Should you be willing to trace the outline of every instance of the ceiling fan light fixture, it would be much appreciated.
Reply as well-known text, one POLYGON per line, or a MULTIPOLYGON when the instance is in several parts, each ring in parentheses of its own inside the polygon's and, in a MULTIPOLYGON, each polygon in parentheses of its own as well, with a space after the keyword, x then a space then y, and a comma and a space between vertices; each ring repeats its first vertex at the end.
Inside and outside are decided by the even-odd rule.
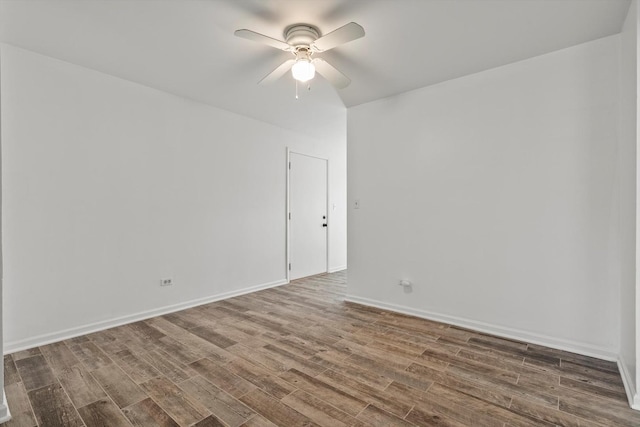
POLYGON ((317 53, 323 53, 344 44, 365 36, 365 30, 358 24, 353 21, 323 36, 317 27, 307 24, 299 23, 287 27, 284 32, 285 42, 247 29, 240 29, 235 31, 235 36, 254 41, 294 54, 295 58, 288 59, 277 67, 261 80, 259 84, 272 83, 283 76, 291 69, 293 78, 297 81, 306 82, 314 78, 316 71, 338 89, 343 89, 351 83, 350 79, 322 58, 316 56, 312 61, 311 56, 317 53))
POLYGON ((315 75, 315 67, 309 59, 298 59, 295 63, 292 68, 292 72, 293 78, 301 82, 305 82, 312 79, 315 75))

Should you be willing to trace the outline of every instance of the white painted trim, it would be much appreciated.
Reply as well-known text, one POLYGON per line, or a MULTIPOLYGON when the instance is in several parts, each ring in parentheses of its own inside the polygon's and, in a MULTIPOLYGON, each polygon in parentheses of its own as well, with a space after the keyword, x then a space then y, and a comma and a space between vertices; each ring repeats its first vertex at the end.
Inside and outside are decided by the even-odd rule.
POLYGON ((614 362, 618 360, 618 356, 616 352, 608 348, 532 333, 516 329, 504 327, 459 317, 417 309, 399 305, 392 304, 351 295, 346 295, 345 301, 356 303, 423 318, 457 326, 510 339, 513 339, 557 349, 567 351, 614 362))
POLYGON ((4 354, 8 354, 42 345, 48 344, 83 335, 138 321, 186 309, 205 304, 238 296, 266 289, 288 284, 289 280, 280 280, 272 282, 248 287, 240 290, 227 292, 184 302, 168 306, 97 322, 52 333, 45 334, 17 341, 4 342, 4 354))
POLYGON ((291 261, 290 256, 290 170, 291 160, 290 156, 291 152, 288 146, 286 149, 286 213, 286 263, 285 268, 287 281, 291 281, 290 274, 290 265, 291 261))
POLYGON ((618 369, 620 373, 624 386, 627 396, 630 407, 637 410, 640 410, 640 397, 637 393, 634 384, 633 380, 627 368, 627 366, 621 354, 617 361, 618 369))
POLYGON ((330 162, 328 158, 326 160, 326 186, 325 217, 325 221, 328 226, 325 231, 326 231, 326 273, 331 273, 329 264, 331 258, 330 231, 332 226, 331 221, 332 211, 330 208, 331 193, 330 178, 330 162))
MULTIPOLYGON (((295 154, 312 158, 325 161, 326 163, 326 195, 325 208, 327 224, 330 226, 330 215, 329 211, 330 201, 330 188, 329 171, 330 165, 329 158, 324 158, 295 151, 291 151, 287 146, 287 153, 286 198, 286 210, 287 218, 286 237, 287 281, 291 281, 289 266, 291 262, 290 257, 290 221, 289 217, 290 209, 290 174, 291 154, 295 154)), ((341 270, 335 270, 331 271, 329 268, 330 252, 330 233, 328 228, 326 231, 326 260, 325 273, 331 273, 341 270)))
POLYGON ((345 265, 341 265, 343 266, 340 266, 328 269, 328 273, 333 273, 345 270, 347 269, 347 266, 345 265))
POLYGON ((8 405, 6 397, 6 394, 3 390, 3 400, 1 405, 0 406, 0 424, 4 423, 10 420, 11 418, 11 414, 8 405))

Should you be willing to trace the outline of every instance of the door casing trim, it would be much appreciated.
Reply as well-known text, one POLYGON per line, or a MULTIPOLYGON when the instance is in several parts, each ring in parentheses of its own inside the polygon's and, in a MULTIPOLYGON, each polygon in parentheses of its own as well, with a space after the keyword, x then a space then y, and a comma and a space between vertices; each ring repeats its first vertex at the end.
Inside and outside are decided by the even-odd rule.
POLYGON ((295 154, 322 160, 326 161, 327 168, 326 171, 326 194, 325 209, 327 217, 327 223, 329 226, 326 235, 326 259, 325 272, 329 272, 330 248, 330 235, 331 213, 329 207, 329 203, 331 191, 329 183, 330 171, 330 162, 328 158, 316 156, 296 151, 291 151, 289 147, 286 147, 286 162, 285 166, 286 170, 286 207, 285 211, 286 231, 286 254, 285 267, 287 284, 291 281, 289 265, 291 261, 291 256, 290 237, 291 235, 289 215, 290 211, 290 170, 291 154, 295 154))

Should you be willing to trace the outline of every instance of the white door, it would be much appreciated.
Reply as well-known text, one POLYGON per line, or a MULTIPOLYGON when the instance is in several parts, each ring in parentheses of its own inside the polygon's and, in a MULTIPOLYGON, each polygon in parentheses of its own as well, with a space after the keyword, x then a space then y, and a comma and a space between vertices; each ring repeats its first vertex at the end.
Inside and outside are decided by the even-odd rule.
POLYGON ((327 272, 327 160, 290 152, 289 191, 289 208, 290 216, 289 220, 290 240, 290 280, 317 274, 327 272))

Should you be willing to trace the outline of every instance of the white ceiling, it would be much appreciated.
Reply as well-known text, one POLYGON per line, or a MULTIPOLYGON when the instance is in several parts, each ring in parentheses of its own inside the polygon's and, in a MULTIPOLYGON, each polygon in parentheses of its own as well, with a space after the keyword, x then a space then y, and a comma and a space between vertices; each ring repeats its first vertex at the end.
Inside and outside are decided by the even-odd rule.
POLYGON ((630 0, 135 0, 0 0, 0 41, 136 82, 168 92, 322 138, 335 136, 321 124, 343 116, 347 107, 506 64, 620 32, 630 0), (321 78, 312 80, 312 90, 295 101, 293 80, 287 75, 271 87, 257 86, 257 82, 291 54, 233 36, 234 29, 247 28, 282 40, 284 28, 293 23, 311 23, 325 33, 352 21, 365 27, 366 36, 322 55, 353 80, 348 88, 337 91, 321 78))

